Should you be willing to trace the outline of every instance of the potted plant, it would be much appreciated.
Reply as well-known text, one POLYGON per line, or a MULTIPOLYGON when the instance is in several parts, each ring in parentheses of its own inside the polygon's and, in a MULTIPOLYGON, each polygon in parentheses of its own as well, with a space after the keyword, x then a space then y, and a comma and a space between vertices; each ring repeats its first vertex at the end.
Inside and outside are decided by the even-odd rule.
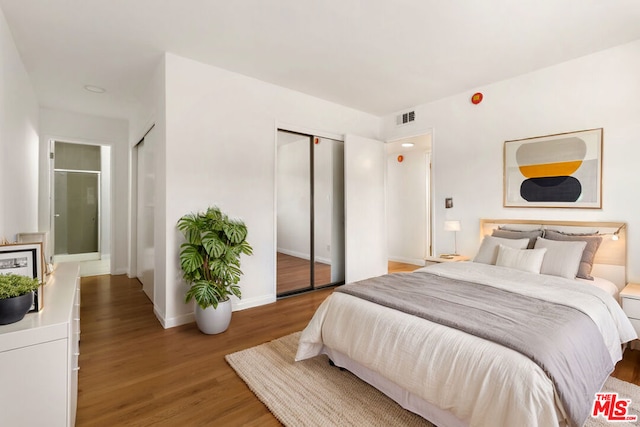
POLYGON ((33 303, 34 292, 40 285, 38 279, 15 274, 0 275, 0 325, 13 323, 21 320, 30 309, 33 303))
POLYGON ((241 220, 232 220, 217 207, 209 207, 206 211, 186 214, 178 221, 177 226, 187 240, 181 246, 179 257, 184 279, 191 286, 186 294, 185 302, 196 300, 196 322, 200 330, 207 334, 214 334, 223 332, 228 328, 231 317, 231 294, 241 299, 241 291, 238 283, 242 274, 240 267, 241 254, 252 255, 252 248, 246 240, 247 228, 241 220))

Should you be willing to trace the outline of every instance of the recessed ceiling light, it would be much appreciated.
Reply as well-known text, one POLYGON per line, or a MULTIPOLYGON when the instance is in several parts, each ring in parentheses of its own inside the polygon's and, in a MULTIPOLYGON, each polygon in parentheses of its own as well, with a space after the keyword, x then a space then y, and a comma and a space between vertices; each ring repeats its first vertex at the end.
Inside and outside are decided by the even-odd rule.
POLYGON ((96 93, 103 93, 107 91, 104 88, 92 85, 86 85, 84 86, 85 90, 96 93))
POLYGON ((402 147, 412 147, 415 145, 412 143, 402 143, 402 145, 401 143, 402 147))

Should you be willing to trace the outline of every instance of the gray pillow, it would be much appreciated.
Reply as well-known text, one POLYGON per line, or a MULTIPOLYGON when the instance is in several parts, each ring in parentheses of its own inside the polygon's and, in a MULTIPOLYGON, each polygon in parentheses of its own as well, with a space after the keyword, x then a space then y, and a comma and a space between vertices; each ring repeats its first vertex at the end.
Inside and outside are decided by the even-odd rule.
POLYGON ((492 231, 492 236, 500 238, 517 239, 528 238, 529 242, 527 248, 527 249, 531 249, 534 247, 537 237, 543 237, 543 230, 518 231, 514 230, 509 230, 500 228, 492 231))
POLYGON ((586 242, 586 245, 582 255, 577 275, 576 277, 588 280, 594 280, 594 278, 590 275, 596 253, 602 241, 602 237, 594 234, 569 234, 551 230, 545 230, 545 239, 560 241, 582 241, 586 242))
POLYGON ((498 248, 500 244, 509 247, 517 249, 525 249, 528 243, 528 239, 511 239, 499 238, 492 236, 485 236, 478 251, 478 252, 472 262, 495 265, 498 255, 498 248))
POLYGON ((538 237, 534 249, 547 248, 540 271, 541 274, 554 275, 571 279, 575 279, 580 265, 582 255, 587 242, 581 241, 557 241, 545 239, 538 237))

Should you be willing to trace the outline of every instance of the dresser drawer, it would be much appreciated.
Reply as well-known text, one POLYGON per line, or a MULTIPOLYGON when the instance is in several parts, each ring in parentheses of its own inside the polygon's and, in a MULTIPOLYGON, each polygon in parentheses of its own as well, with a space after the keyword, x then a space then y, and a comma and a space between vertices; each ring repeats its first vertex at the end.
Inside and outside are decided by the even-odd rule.
POLYGON ((622 308, 629 318, 634 319, 640 319, 640 300, 631 298, 626 298, 622 297, 622 308))

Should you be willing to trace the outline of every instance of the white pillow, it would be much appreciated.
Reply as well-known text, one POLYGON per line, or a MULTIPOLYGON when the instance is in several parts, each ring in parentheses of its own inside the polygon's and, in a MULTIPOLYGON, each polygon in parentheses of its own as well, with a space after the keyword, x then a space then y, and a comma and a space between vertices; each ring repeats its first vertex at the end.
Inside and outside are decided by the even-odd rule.
POLYGON ((541 266, 547 249, 546 248, 536 249, 514 249, 500 244, 498 247, 498 254, 496 262, 496 266, 502 266, 510 268, 535 273, 540 273, 541 266))
POLYGON ((587 242, 583 241, 562 241, 550 240, 538 237, 534 249, 546 248, 547 252, 543 261, 540 272, 542 274, 554 275, 571 279, 575 279, 579 268, 583 252, 586 246, 587 242))
POLYGON ((529 238, 517 239, 511 239, 489 236, 485 236, 478 252, 473 260, 473 262, 495 265, 498 254, 498 246, 501 244, 505 246, 517 249, 525 249, 529 242, 529 238))

